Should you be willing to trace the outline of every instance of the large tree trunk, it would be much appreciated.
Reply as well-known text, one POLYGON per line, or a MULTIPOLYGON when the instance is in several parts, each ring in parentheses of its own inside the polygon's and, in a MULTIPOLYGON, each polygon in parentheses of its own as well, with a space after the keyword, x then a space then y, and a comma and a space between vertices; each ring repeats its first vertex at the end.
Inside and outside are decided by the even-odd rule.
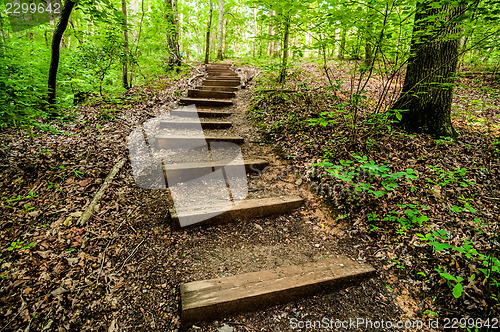
POLYGON ((219 60, 223 60, 223 45, 224 25, 224 0, 219 0, 219 8, 218 25, 217 56, 218 61, 219 60))
POLYGON ((459 30, 454 20, 464 15, 464 6, 454 7, 447 5, 437 8, 432 7, 435 1, 426 2, 418 1, 415 19, 415 24, 411 44, 411 54, 408 64, 404 83, 401 95, 392 108, 399 110, 409 110, 402 113, 401 125, 405 128, 412 131, 427 133, 437 136, 447 136, 455 137, 457 134, 451 123, 451 109, 454 78, 459 56, 459 47, 460 43, 458 35, 459 30), (432 21, 428 21, 431 16, 437 17, 432 21))
POLYGON ((180 55, 178 40, 177 24, 176 19, 177 14, 174 12, 177 8, 177 4, 175 1, 175 8, 172 0, 165 0, 165 18, 169 24, 167 28, 167 43, 169 55, 168 64, 170 68, 180 66, 181 62, 180 55))
POLYGON ((280 83, 284 83, 286 78, 287 68, 288 56, 289 50, 288 52, 289 44, 289 37, 290 19, 290 15, 288 12, 285 17, 284 28, 283 50, 282 65, 279 81, 280 83))
POLYGON ((76 3, 72 1, 68 0, 64 4, 61 11, 61 15, 54 32, 52 40, 51 51, 51 59, 49 71, 48 86, 48 102, 49 108, 53 108, 56 102, 56 93, 57 75, 59 63, 60 55, 60 46, 63 35, 67 27, 70 15, 76 3))
POLYGON ((127 24, 128 26, 127 17, 127 5, 126 0, 122 0, 122 10, 124 17, 123 24, 124 46, 124 56, 122 66, 122 84, 125 89, 129 89, 128 76, 128 68, 129 46, 128 29, 127 24))
POLYGON ((212 0, 210 0, 209 12, 208 17, 206 35, 205 55, 205 59, 204 63, 207 64, 209 63, 210 53, 210 36, 212 21, 212 17, 213 5, 212 0))

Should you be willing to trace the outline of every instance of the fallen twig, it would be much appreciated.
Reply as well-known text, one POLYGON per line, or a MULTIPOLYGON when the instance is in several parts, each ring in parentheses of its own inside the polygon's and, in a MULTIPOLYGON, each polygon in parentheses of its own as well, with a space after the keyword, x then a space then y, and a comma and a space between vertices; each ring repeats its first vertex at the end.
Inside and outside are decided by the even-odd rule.
POLYGON ((192 77, 188 80, 188 86, 192 86, 192 81, 195 79, 199 77, 203 77, 204 76, 203 72, 202 74, 199 74, 192 77))
POLYGON ((119 273, 123 268, 127 262, 136 252, 139 247, 146 239, 145 237, 134 249, 130 255, 125 259, 121 266, 119 270, 113 273, 115 274, 119 273))
POLYGON ((104 194, 106 190, 116 175, 125 163, 127 157, 122 157, 115 165, 109 174, 89 205, 81 216, 78 220, 77 224, 81 226, 85 224, 92 215, 95 207, 99 202, 104 194))

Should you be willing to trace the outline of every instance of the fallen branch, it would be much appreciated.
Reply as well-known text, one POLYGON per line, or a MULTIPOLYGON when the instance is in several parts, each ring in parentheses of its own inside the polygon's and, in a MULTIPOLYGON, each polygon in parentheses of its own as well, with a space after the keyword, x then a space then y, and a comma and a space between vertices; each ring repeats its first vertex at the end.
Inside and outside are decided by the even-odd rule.
POLYGON ((116 175, 124 165, 127 158, 123 156, 115 165, 109 174, 89 205, 81 216, 78 220, 77 224, 81 226, 85 224, 92 215, 95 207, 100 201, 106 190, 113 180, 116 175))
POLYGON ((203 74, 198 74, 200 75, 196 75, 192 77, 188 80, 188 86, 192 86, 192 81, 195 79, 199 77, 203 77, 205 75, 203 74))

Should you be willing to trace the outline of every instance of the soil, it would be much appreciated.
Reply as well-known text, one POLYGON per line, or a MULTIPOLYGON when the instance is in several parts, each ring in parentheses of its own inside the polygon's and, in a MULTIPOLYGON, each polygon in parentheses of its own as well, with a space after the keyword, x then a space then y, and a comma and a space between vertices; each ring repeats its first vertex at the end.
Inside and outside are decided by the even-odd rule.
POLYGON ((98 104, 85 106, 78 110, 77 121, 62 128, 68 135, 10 129, 0 133, 0 175, 2 202, 1 212, 2 270, 0 302, 1 329, 7 331, 176 331, 182 329, 196 331, 215 331, 230 326, 235 331, 289 331, 291 320, 350 319, 390 320, 415 319, 416 304, 408 301, 406 295, 391 291, 382 280, 387 273, 369 254, 367 250, 340 228, 317 197, 308 192, 303 176, 308 169, 298 171, 276 156, 247 118, 246 113, 250 106, 252 83, 237 93, 234 106, 226 109, 234 114, 226 119, 234 123, 229 133, 245 138, 241 148, 245 159, 267 159, 272 165, 261 177, 249 177, 250 197, 259 197, 290 194, 299 194, 308 199, 305 206, 291 213, 275 217, 210 226, 195 226, 177 231, 172 230, 167 211, 173 205, 168 191, 142 189, 135 184, 130 163, 126 164, 113 181, 89 222, 82 226, 75 224, 79 215, 90 201, 117 160, 127 155, 127 136, 137 125, 177 107, 175 95, 188 88, 188 77, 175 82, 165 80, 162 90, 146 89, 131 91, 120 105, 98 104), (179 283, 227 276, 313 261, 340 254, 374 264, 379 272, 379 276, 357 286, 308 298, 256 312, 244 314, 219 321, 181 327, 179 312, 179 283))

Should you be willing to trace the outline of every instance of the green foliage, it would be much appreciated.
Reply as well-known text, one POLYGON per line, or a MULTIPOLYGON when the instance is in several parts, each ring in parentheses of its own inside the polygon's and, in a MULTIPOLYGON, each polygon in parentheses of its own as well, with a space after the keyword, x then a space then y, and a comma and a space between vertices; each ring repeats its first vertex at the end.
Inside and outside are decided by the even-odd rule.
POLYGON ((379 198, 392 191, 399 186, 399 181, 404 178, 408 183, 417 178, 416 172, 412 169, 406 169, 406 171, 395 172, 391 172, 390 168, 386 165, 380 165, 369 159, 365 156, 361 156, 357 154, 352 154, 356 161, 346 160, 340 160, 338 165, 336 165, 327 160, 312 165, 324 169, 329 176, 342 181, 348 184, 352 187, 352 194, 361 195, 364 191, 375 198, 379 198))

